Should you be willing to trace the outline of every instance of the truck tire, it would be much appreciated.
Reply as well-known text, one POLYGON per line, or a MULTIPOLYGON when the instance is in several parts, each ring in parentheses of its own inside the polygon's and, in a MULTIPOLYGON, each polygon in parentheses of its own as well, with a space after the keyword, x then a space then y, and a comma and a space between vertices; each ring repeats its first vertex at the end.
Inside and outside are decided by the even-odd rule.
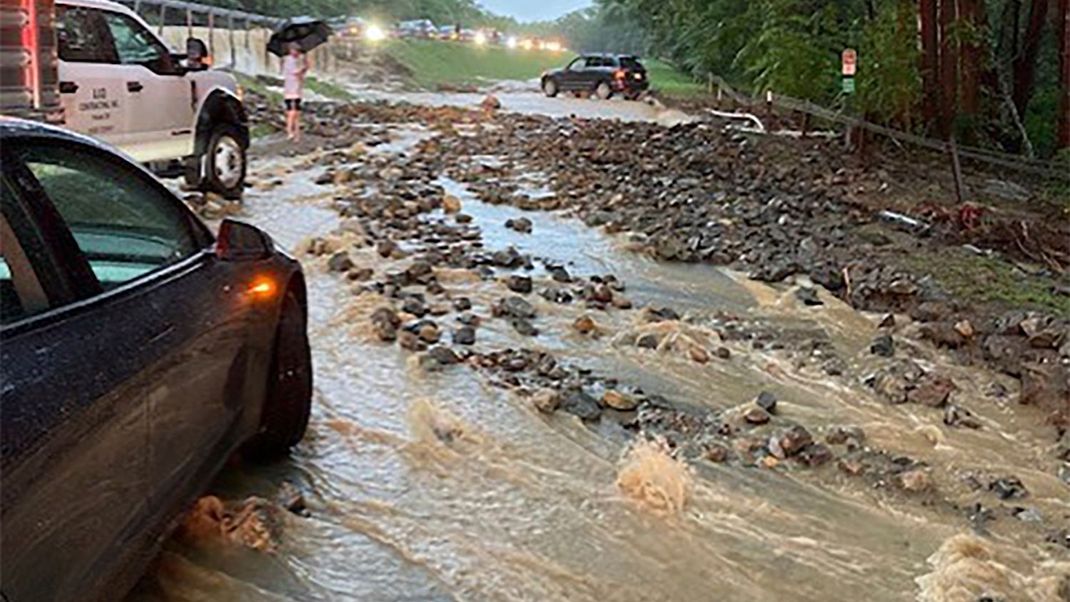
POLYGON ((611 97, 613 93, 612 88, 607 82, 603 81, 596 86, 595 93, 599 99, 603 100, 607 100, 611 97))
POLYGON ((243 190, 247 166, 245 150, 240 143, 241 138, 236 126, 229 124, 218 124, 211 132, 204 157, 205 176, 201 186, 209 191, 218 193, 227 199, 236 200, 241 198, 243 190))
POLYGON ((276 332, 272 361, 269 373, 259 432, 246 444, 245 453, 253 459, 269 460, 285 456, 304 436, 310 416, 312 392, 312 366, 310 348, 307 335, 305 314, 295 294, 289 291, 284 299, 276 332))
POLYGON ((559 90, 556 82, 552 78, 548 78, 543 81, 542 86, 543 91, 546 96, 552 98, 557 96, 559 90))

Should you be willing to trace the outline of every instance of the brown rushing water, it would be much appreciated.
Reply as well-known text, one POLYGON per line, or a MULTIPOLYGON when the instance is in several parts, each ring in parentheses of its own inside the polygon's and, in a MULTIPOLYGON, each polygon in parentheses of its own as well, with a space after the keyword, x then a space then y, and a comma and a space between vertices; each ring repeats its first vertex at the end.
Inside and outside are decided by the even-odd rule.
MULTIPOLYGON (((630 436, 608 422, 590 429, 568 414, 547 415, 463 365, 427 374, 400 348, 375 341, 365 320, 382 299, 351 294, 349 283, 325 270, 323 260, 306 258, 316 381, 315 405, 308 435, 289 461, 272 467, 230 467, 213 486, 213 493, 235 501, 255 493, 269 498, 285 478, 305 489, 310 517, 286 516, 277 552, 269 554, 232 547, 192 547, 172 541, 131 600, 823 600, 974 600, 984 592, 1011 600, 1055 600, 1059 579, 1070 567, 1048 556, 1039 539, 1007 517, 990 525, 990 536, 973 535, 964 512, 841 474, 833 463, 816 470, 778 470, 673 460, 654 443, 629 450, 630 436)), ((936 488, 964 505, 986 494, 970 492, 960 481, 963 471, 1018 475, 1032 493, 1025 504, 1047 517, 1070 513, 1065 486, 1054 477, 1049 434, 1027 410, 982 395, 995 376, 927 357, 960 384, 963 402, 985 425, 978 431, 945 428, 939 411, 915 405, 891 406, 877 399, 859 380, 831 379, 811 369, 797 369, 779 354, 729 342, 732 360, 698 364, 673 351, 650 351, 622 344, 640 325, 636 312, 597 313, 607 335, 597 339, 576 336, 567 326, 584 310, 531 297, 543 335, 522 341, 503 320, 485 320, 476 349, 528 345, 685 403, 727 409, 747 403, 762 389, 778 393, 780 415, 807 426, 817 436, 831 425, 860 425, 874 447, 926 461, 936 488)), ((627 239, 610 237, 563 216, 483 205, 447 181, 482 228, 488 249, 514 245, 522 251, 568 263, 573 275, 616 273, 636 304, 666 305, 697 319, 678 336, 716 337, 702 327, 703 317, 727 310, 785 329, 823 329, 857 373, 872 361, 867 350, 878 318, 859 314, 830 297, 818 308, 802 307, 789 289, 772 289, 706 266, 659 264, 627 250, 627 239), (522 215, 534 220, 534 234, 520 235, 502 226, 507 218, 522 215)), ((329 235, 341 225, 330 204, 332 190, 311 184, 318 170, 290 172, 282 188, 248 194, 247 215, 290 249, 311 235, 329 235)), ((501 284, 441 272, 446 289, 471 297, 478 313, 507 292, 501 284)), ((385 263, 368 249, 354 256, 382 270, 385 263)), ((291 169, 303 160, 276 160, 262 171, 291 169)))

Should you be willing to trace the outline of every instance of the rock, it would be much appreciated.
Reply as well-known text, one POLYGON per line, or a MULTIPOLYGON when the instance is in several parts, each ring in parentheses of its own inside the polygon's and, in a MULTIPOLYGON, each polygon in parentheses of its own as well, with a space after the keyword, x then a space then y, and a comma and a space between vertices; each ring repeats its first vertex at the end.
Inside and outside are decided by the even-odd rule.
POLYGON ((988 484, 988 489, 997 495, 1001 500, 1016 499, 1024 498, 1028 496, 1028 492, 1023 483, 1016 477, 1008 476, 995 479, 988 484))
POLYGON ((298 487, 288 480, 283 482, 275 496, 275 500, 278 505, 284 509, 296 515, 306 517, 310 515, 306 503, 304 496, 298 487))
POLYGON ((397 330, 401 322, 399 317, 393 309, 386 307, 380 307, 372 313, 370 318, 375 334, 381 341, 388 342, 396 340, 397 336, 397 330))
POLYGON ((469 298, 465 297, 459 297, 453 300, 453 306, 456 311, 463 312, 470 310, 472 308, 472 304, 469 298))
POLYGON ((529 320, 522 318, 513 318, 510 323, 514 329, 520 334, 524 336, 530 336, 534 337, 539 335, 539 331, 529 320))
MULTIPOLYGON (((462 209, 462 204, 459 198, 453 195, 446 194, 442 202, 443 211, 448 214, 458 214, 462 209)), ((460 215, 457 216, 457 221, 460 221, 460 215)))
POLYGON ((462 360, 452 350, 447 347, 439 345, 433 347, 427 352, 427 356, 436 363, 441 366, 445 366, 457 364, 462 360))
POLYGON ((655 349, 659 346, 660 341, 657 335, 648 333, 641 336, 637 339, 636 344, 638 347, 648 349, 655 349))
POLYGON ((693 344, 688 350, 690 358, 695 362, 704 364, 710 362, 710 353, 704 348, 693 344))
POLYGON ((586 335, 596 331, 597 327, 593 319, 587 315, 583 315, 575 320, 573 323, 573 327, 578 333, 586 335))
POLYGON ((655 309, 651 308, 646 308, 644 317, 647 322, 674 321, 680 320, 680 316, 673 309, 665 307, 655 309))
POLYGON ((625 310, 632 309, 633 305, 631 301, 627 298, 621 295, 614 294, 612 301, 612 306, 618 309, 625 310))
POLYGON ((505 222, 505 227, 506 227, 520 233, 528 233, 532 232, 532 223, 530 219, 523 217, 520 218, 510 219, 505 222))
POLYGON ((806 306, 819 306, 825 304, 820 299, 816 290, 816 289, 809 287, 800 287, 795 292, 795 297, 806 306))
POLYGON ((1037 349, 1054 349, 1058 347, 1063 339, 1065 333, 1053 328, 1046 328, 1028 336, 1028 342, 1031 347, 1037 349))
POLYGON ((428 313, 428 309, 421 300, 415 297, 408 297, 402 304, 401 310, 406 313, 410 314, 419 318, 424 316, 428 313))
POLYGON ((715 350, 715 354, 719 359, 726 360, 730 359, 731 355, 731 351, 726 347, 721 346, 715 350))
POLYGON ((371 279, 374 275, 374 269, 365 267, 367 268, 355 268, 350 270, 347 274, 347 278, 352 281, 366 281, 371 279))
POLYGON ((803 427, 799 425, 795 425, 780 433, 776 438, 779 447, 784 453, 788 457, 795 455, 805 447, 813 443, 812 435, 803 427))
POLYGON ((500 109, 502 105, 499 99, 494 94, 487 94, 480 104, 481 108, 485 111, 490 112, 500 109))
POLYGON ((972 429, 978 429, 982 427, 981 422, 970 412, 964 408, 954 404, 948 404, 945 409, 943 421, 945 425, 953 427, 962 427, 972 429))
POLYGON ((511 296, 499 301, 495 308, 498 315, 516 318, 528 319, 532 319, 536 317, 536 313, 534 307, 521 297, 515 296, 511 296))
POLYGON ((812 443, 802 448, 796 457, 797 460, 810 467, 816 467, 826 464, 834 458, 834 454, 826 445, 819 443, 812 443))
POLYGON ((758 407, 752 407, 744 412, 743 417, 746 422, 753 425, 760 425, 768 423, 771 419, 770 415, 764 410, 758 407))
POLYGON ((510 275, 507 279, 506 284, 509 289, 514 292, 525 294, 531 293, 533 289, 532 284, 532 280, 530 277, 519 275, 510 275))
POLYGON ((776 414, 777 398, 772 392, 766 391, 761 391, 755 400, 756 405, 771 414, 776 414))
POLYGON ((611 408, 620 411, 628 411, 635 410, 638 406, 638 400, 632 397, 615 390, 607 390, 602 397, 602 403, 611 408))
POLYGON ((381 240, 377 246, 377 253, 384 258, 388 258, 396 255, 400 253, 400 248, 393 240, 381 240))
POLYGON ((884 316, 878 325, 879 328, 894 328, 896 324, 895 315, 890 313, 884 316))
POLYGON ((515 268, 524 265, 524 257, 513 247, 509 247, 506 249, 497 251, 493 253, 491 259, 496 266, 507 268, 515 268))
POLYGON ((855 448, 860 447, 865 440, 865 435, 863 430, 859 427, 834 426, 829 431, 825 439, 826 443, 833 445, 842 445, 846 444, 849 448, 853 447, 855 448))
POLYGON ((549 274, 554 281, 564 283, 568 283, 572 281, 572 278, 566 268, 559 266, 556 266, 549 268, 549 274))
POLYGON ((437 326, 434 323, 428 322, 420 326, 417 332, 418 337, 423 341, 427 343, 436 343, 440 338, 440 332, 437 326))
POLYGON ((931 480, 928 471, 922 468, 917 468, 900 473, 896 479, 897 484, 904 490, 915 493, 923 492, 931 487, 931 480))
POLYGON ((585 421, 593 421, 599 419, 602 411, 597 401, 580 389, 572 389, 564 394, 561 404, 561 408, 565 411, 576 416, 585 421))
POLYGON ((476 341, 476 330, 471 326, 463 326, 453 331, 452 338, 453 343, 459 345, 473 345, 476 341))
POLYGON ((920 330, 921 336, 938 346, 952 349, 956 349, 965 344, 966 338, 955 328, 954 324, 944 321, 940 322, 933 322, 923 325, 920 330))
POLYGON ((332 272, 345 272, 354 267, 354 263, 350 258, 348 252, 343 251, 332 255, 328 261, 328 270, 332 272))
POLYGON ((557 392, 549 389, 545 389, 536 392, 532 397, 532 402, 536 409, 542 413, 551 414, 559 408, 562 402, 561 395, 557 392))
POLYGON ((604 284, 599 284, 593 288, 588 295, 588 300, 590 300, 605 304, 612 302, 613 298, 613 292, 611 288, 604 284))
POLYGON ((894 356, 894 341, 891 335, 887 334, 883 334, 875 338, 871 344, 870 349, 870 353, 883 357, 890 357, 894 356))
POLYGON ((936 374, 928 374, 919 382, 917 386, 907 393, 907 401, 933 407, 941 407, 947 402, 950 394, 958 388, 951 379, 936 374))
POLYGON ((975 331, 970 321, 965 319, 959 321, 954 324, 955 331, 965 338, 968 339, 974 337, 975 331))
POLYGON ((427 348, 427 344, 421 340, 416 334, 407 330, 402 330, 397 332, 397 338, 399 346, 410 351, 422 351, 427 348))
POLYGON ((713 443, 708 445, 707 444, 705 456, 707 460, 716 463, 722 463, 728 460, 731 454, 730 450, 727 446, 717 443, 713 443))
POLYGON ((405 274, 409 281, 413 282, 426 284, 433 275, 433 270, 430 262, 419 260, 414 262, 405 270, 405 274))

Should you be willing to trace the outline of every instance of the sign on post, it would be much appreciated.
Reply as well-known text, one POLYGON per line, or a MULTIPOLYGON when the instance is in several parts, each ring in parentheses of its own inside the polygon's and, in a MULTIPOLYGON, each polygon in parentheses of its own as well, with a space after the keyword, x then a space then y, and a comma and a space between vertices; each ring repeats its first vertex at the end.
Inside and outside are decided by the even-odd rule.
POLYGON ((852 77, 856 74, 857 62, 857 53, 855 49, 848 48, 843 51, 841 56, 842 60, 842 74, 846 77, 852 77))
POLYGON ((842 84, 842 90, 844 94, 853 94, 855 91, 855 84, 854 77, 856 73, 857 65, 857 51, 851 48, 847 48, 842 53, 841 57, 843 81, 842 84))

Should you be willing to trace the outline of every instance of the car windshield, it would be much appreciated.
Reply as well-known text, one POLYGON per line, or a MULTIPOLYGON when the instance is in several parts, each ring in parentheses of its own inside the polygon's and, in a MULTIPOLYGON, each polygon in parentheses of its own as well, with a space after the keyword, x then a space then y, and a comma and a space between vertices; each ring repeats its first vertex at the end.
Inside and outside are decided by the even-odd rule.
POLYGON ((634 57, 620 57, 620 63, 621 67, 627 70, 632 71, 645 71, 644 66, 634 57))

